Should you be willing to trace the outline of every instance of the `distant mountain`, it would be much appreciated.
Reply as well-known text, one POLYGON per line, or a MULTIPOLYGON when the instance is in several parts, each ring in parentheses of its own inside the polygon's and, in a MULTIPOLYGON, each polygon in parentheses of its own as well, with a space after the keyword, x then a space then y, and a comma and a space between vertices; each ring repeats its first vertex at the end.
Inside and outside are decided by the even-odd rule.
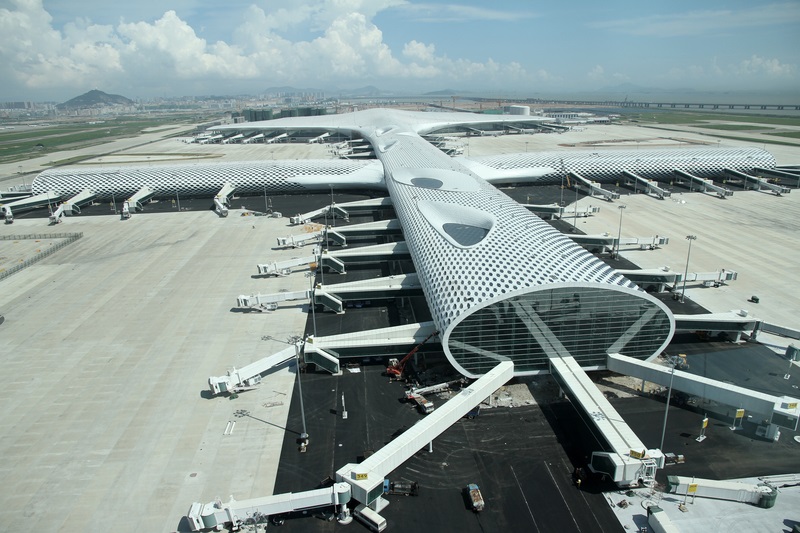
POLYGON ((99 90, 92 90, 88 92, 56 106, 59 109, 69 109, 86 108, 98 106, 121 105, 127 106, 135 104, 132 100, 120 95, 112 95, 99 90))

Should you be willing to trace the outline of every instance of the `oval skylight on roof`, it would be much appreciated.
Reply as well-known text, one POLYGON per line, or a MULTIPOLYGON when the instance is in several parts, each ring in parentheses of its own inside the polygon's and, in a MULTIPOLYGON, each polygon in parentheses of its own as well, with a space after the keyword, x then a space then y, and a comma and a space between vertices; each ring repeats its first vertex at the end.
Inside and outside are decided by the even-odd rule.
POLYGON ((412 178, 411 183, 416 186, 431 189, 441 189, 444 183, 440 180, 432 178, 421 177, 419 178, 412 178))
POLYGON ((453 245, 462 248, 469 248, 475 246, 484 240, 495 226, 496 220, 492 214, 477 209, 456 204, 436 202, 425 200, 419 200, 416 205, 419 211, 430 225, 444 238, 453 245))
POLYGON ((442 227, 444 231, 460 244, 465 247, 473 246, 483 240, 489 232, 489 229, 472 225, 460 223, 445 223, 442 227))

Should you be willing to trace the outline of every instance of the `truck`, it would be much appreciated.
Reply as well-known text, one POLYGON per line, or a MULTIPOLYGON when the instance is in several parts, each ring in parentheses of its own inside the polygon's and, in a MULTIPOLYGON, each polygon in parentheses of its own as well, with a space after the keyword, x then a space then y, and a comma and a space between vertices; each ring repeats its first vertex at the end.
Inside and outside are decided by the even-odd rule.
POLYGON ((484 500, 478 485, 473 483, 467 486, 467 490, 472 509, 473 511, 478 512, 483 511, 484 507, 484 500))
POLYGON ((419 412, 426 415, 432 413, 434 410, 434 404, 426 399, 422 396, 417 394, 413 394, 409 396, 409 400, 415 403, 419 412))
POLYGON ((417 482, 399 481, 391 481, 388 479, 384 479, 384 494, 391 495, 419 496, 419 485, 417 482))

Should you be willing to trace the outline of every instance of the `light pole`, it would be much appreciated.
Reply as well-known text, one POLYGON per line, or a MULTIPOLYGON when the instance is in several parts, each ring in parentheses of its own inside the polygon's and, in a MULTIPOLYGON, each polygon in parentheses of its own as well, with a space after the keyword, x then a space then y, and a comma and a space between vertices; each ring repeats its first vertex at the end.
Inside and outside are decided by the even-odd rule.
POLYGON ((264 190, 265 210, 265 214, 269 214, 269 210, 267 196, 266 189, 266 185, 264 184, 264 190))
POLYGON ((527 140, 525 143, 525 151, 527 154, 528 150, 528 146, 529 142, 527 140))
POLYGON ((618 207, 620 214, 618 234, 618 237, 616 245, 616 252, 614 255, 615 259, 619 256, 621 233, 623 213, 626 208, 626 205, 620 205, 618 207))
POLYGON ((302 432, 300 436, 300 451, 305 452, 309 442, 309 436, 307 432, 306 422, 304 410, 303 395, 300 374, 301 374, 300 361, 299 338, 294 342, 297 368, 297 376, 298 390, 301 410, 302 432))
POLYGON ((335 206, 333 196, 333 186, 329 185, 331 193, 331 207, 330 205, 332 227, 335 229, 335 206))
POLYGON ((688 273, 690 255, 692 242, 698 238, 694 235, 687 235, 686 238, 689 242, 689 245, 687 254, 687 258, 684 276, 682 292, 680 302, 684 303, 685 292, 688 273))
POLYGON ((674 375, 675 367, 677 366, 677 362, 673 362, 668 392, 666 403, 662 433, 659 450, 663 451, 665 435, 668 413, 669 406, 671 398, 671 392, 673 384, 674 375))
POLYGON ((310 282, 309 303, 312 315, 312 320, 314 339, 317 335, 315 316, 314 287, 315 272, 306 272, 305 276, 309 278, 310 282))

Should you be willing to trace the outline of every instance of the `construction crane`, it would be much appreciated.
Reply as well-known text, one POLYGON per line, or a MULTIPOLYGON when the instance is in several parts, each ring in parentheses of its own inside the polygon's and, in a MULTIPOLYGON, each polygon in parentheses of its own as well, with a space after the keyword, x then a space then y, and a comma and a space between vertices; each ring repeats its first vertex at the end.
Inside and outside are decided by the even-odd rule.
POLYGON ((402 379, 404 367, 410 358, 425 344, 432 338, 438 335, 439 331, 434 331, 420 343, 414 347, 411 351, 400 360, 396 358, 391 358, 389 361, 389 365, 386 369, 386 374, 391 378, 402 379))

